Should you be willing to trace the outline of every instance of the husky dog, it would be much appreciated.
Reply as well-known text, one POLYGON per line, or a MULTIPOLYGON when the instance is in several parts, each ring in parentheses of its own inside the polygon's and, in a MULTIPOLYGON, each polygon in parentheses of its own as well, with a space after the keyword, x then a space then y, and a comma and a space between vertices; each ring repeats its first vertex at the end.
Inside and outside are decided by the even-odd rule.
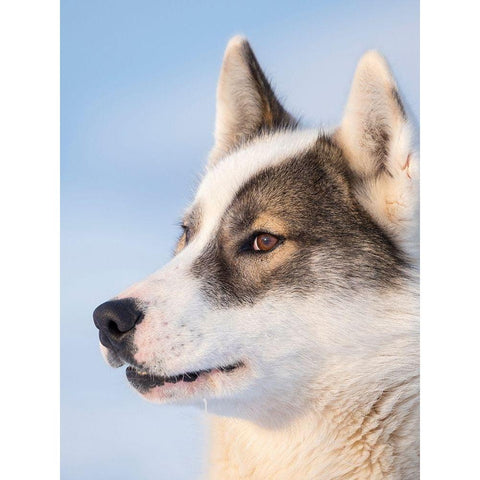
POLYGON ((374 51, 367 52, 358 64, 341 126, 329 132, 299 128, 299 122, 280 104, 245 38, 235 36, 227 45, 218 85, 215 141, 202 182, 183 219, 183 231, 173 258, 166 266, 95 310, 94 317, 106 361, 115 368, 127 363, 126 378, 143 397, 157 403, 207 404, 211 419, 211 479, 241 479, 416 479, 419 474, 418 202, 418 162, 411 129, 394 80, 384 59, 374 51))

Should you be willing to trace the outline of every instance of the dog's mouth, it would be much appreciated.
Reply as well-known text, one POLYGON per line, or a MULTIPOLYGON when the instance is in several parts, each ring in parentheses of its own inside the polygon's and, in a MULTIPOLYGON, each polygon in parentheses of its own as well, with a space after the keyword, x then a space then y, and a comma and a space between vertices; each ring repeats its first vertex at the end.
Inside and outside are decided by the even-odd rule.
POLYGON ((237 362, 225 366, 221 366, 213 368, 187 372, 171 376, 165 376, 155 375, 147 371, 136 368, 132 366, 127 367, 126 372, 127 378, 133 387, 148 398, 152 392, 155 392, 155 399, 159 400, 161 396, 166 398, 189 396, 197 391, 210 390, 227 379, 246 367, 243 362, 237 362))

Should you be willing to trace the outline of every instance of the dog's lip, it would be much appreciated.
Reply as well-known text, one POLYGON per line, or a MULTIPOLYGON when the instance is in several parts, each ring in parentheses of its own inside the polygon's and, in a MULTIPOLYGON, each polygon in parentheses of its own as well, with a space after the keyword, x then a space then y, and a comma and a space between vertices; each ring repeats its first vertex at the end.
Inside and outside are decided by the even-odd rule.
POLYGON ((220 373, 227 374, 245 366, 244 362, 239 361, 237 362, 212 368, 186 372, 175 375, 167 376, 156 375, 144 370, 138 368, 131 365, 127 367, 126 372, 127 379, 136 389, 143 393, 155 387, 160 387, 166 384, 186 383, 191 384, 213 373, 220 373))

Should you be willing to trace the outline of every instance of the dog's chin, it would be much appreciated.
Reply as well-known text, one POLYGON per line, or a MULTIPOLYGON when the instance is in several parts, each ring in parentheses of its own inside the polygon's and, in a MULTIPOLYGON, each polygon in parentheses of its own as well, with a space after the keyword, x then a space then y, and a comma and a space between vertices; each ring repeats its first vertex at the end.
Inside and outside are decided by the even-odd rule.
POLYGON ((126 376, 130 383, 143 398, 156 403, 195 403, 204 399, 232 397, 246 386, 250 378, 249 369, 245 362, 239 362, 212 368, 186 372, 168 376, 153 375, 147 371, 142 371, 130 365, 126 370, 126 376))
MULTIPOLYGON (((158 375, 140 367, 129 365, 126 370, 126 377, 134 389, 145 399, 157 403, 196 403, 205 399, 216 399, 231 398, 248 385, 252 377, 251 370, 243 360, 207 369, 185 372, 167 376, 158 375)), ((128 363, 112 350, 100 344, 100 349, 106 363, 113 368, 118 368, 128 363)))

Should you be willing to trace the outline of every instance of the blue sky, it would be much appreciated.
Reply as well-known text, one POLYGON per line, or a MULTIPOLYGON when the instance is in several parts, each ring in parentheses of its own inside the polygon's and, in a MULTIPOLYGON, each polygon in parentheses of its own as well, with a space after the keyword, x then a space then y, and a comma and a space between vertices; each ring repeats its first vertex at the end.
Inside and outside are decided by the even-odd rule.
POLYGON ((332 126, 339 122, 357 60, 365 50, 375 48, 386 54, 408 105, 416 120, 419 116, 419 1, 227 2, 182 2, 103 0, 61 1, 61 102, 62 252, 62 478, 66 480, 181 479, 198 478, 203 471, 206 440, 205 418, 201 409, 152 405, 140 399, 127 384, 123 370, 111 370, 102 362, 91 314, 94 307, 167 262, 178 234, 177 222, 194 189, 212 141, 216 82, 225 45, 231 35, 242 33, 248 37, 263 67, 290 111, 301 115, 307 126, 332 126))

